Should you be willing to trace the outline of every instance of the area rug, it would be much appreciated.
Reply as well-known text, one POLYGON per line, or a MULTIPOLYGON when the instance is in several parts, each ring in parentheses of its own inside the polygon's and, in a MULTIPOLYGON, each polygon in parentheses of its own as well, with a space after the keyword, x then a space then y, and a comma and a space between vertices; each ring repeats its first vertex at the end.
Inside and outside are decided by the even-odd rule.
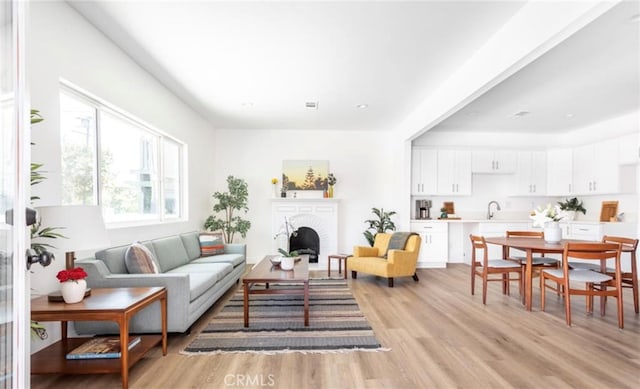
MULTIPOLYGON (((309 312, 309 327, 304 327, 303 316, 303 295, 250 295, 250 320, 248 329, 244 327, 243 316, 243 291, 241 287, 222 309, 182 353, 189 355, 228 353, 253 353, 270 354, 294 352, 309 353, 322 353, 360 351, 386 351, 377 340, 371 327, 362 313, 346 282, 339 279, 311 279, 310 283, 309 312)), ((287 284, 277 285, 271 284, 269 288, 287 288, 292 286, 287 284)))

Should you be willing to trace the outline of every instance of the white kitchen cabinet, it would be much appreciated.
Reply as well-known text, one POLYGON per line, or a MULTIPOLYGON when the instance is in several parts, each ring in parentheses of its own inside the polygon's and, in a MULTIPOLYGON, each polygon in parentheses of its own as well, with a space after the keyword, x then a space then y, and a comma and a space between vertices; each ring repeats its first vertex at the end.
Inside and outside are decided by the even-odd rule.
POLYGON ((438 171, 437 182, 438 194, 445 195, 471 195, 471 184, 472 180, 471 173, 471 159, 470 152, 465 150, 444 150, 438 150, 438 171))
POLYGON ((419 253, 418 264, 418 268, 435 267, 445 268, 448 260, 448 223, 444 222, 428 221, 410 222, 410 231, 420 234, 421 240, 421 245, 419 253))
POLYGON ((619 164, 623 165, 630 164, 636 164, 640 162, 640 133, 635 133, 618 138, 618 146, 619 164))
POLYGON ((514 173, 516 169, 516 152, 509 150, 474 150, 471 154, 471 165, 472 173, 506 174, 514 173))
POLYGON ((552 196, 567 196, 573 193, 572 183, 573 175, 573 153, 571 148, 547 149, 547 195, 552 196))
POLYGON ((412 187, 411 191, 412 195, 432 195, 437 193, 437 151, 434 149, 430 149, 412 148, 412 187))
POLYGON ((618 151, 618 144, 617 139, 611 139, 593 144, 577 147, 573 149, 573 176, 574 194, 582 195, 593 194, 614 194, 619 192, 619 174, 618 151))
POLYGON ((546 151, 519 151, 517 154, 517 171, 515 177, 515 183, 514 187, 516 195, 535 196, 546 195, 546 178, 547 174, 546 151))

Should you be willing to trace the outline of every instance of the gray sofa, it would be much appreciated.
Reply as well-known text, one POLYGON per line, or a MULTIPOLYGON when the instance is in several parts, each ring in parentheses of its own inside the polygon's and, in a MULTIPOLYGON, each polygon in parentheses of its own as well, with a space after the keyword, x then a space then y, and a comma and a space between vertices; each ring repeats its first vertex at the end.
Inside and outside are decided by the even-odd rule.
MULTIPOLYGON (((177 235, 140 242, 156 256, 160 269, 160 274, 129 274, 125 265, 125 253, 129 245, 108 248, 95 253, 95 258, 89 258, 76 261, 76 266, 82 266, 88 274, 87 281, 88 286, 93 288, 118 287, 164 286, 168 292, 168 332, 184 332, 231 287, 239 280, 246 267, 246 244, 226 244, 224 253, 205 257, 200 256, 199 232, 189 232, 177 235)), ((156 302, 133 317, 130 323, 130 332, 135 333, 154 333, 161 332, 160 312, 160 303, 156 302)), ((78 334, 118 334, 118 325, 110 322, 74 322, 75 329, 78 334)))

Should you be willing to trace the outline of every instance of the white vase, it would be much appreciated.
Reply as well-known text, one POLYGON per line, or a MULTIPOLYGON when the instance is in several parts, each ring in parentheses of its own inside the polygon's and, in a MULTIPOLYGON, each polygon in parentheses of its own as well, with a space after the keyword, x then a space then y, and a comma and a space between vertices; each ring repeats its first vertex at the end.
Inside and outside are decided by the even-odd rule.
POLYGON ((566 215, 566 216, 565 220, 570 221, 576 220, 575 219, 576 215, 576 211, 565 211, 566 215))
POLYGON ((546 222, 544 229, 544 238, 545 242, 552 243, 557 243, 561 241, 562 237, 562 231, 560 227, 558 222, 546 222))
POLYGON ((294 268, 295 258, 293 257, 287 257, 283 256, 281 259, 281 261, 280 266, 282 270, 291 270, 294 268))
POLYGON ((61 284, 61 293, 64 300, 67 304, 77 303, 83 300, 87 285, 85 279, 74 281, 66 281, 61 284))

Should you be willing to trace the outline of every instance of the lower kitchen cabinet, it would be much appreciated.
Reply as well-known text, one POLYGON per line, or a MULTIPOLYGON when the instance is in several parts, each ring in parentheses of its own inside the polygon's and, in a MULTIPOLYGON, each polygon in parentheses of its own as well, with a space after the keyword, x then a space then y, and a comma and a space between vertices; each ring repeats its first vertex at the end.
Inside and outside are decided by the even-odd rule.
POLYGON ((421 240, 421 244, 418 261, 418 268, 445 268, 448 260, 448 249, 449 245, 448 232, 448 222, 426 221, 415 221, 410 223, 410 231, 420 234, 421 240))

